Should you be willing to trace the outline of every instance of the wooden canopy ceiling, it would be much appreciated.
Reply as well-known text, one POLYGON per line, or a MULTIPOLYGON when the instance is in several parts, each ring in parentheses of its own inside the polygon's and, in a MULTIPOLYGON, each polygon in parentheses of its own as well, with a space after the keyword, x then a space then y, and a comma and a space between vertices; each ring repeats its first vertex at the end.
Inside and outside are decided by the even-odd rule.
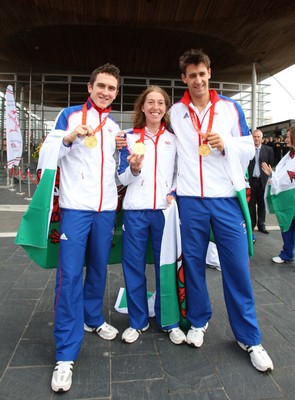
POLYGON ((201 48, 210 56, 212 63, 212 81, 251 82, 252 63, 255 62, 259 81, 295 63, 295 2, 291 0, 222 0, 201 1, 193 0, 17 0, 1 0, 0 9, 0 72, 19 72, 70 73, 89 74, 96 67, 106 62, 115 63, 120 69, 122 75, 135 76, 179 77, 178 58, 188 48, 201 48))

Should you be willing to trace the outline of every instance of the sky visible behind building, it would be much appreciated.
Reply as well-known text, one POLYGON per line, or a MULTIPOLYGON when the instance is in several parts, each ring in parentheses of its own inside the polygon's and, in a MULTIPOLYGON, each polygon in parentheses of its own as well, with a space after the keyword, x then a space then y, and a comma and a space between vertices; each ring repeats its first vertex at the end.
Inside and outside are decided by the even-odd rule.
POLYGON ((269 106, 271 113, 270 117, 271 123, 274 123, 291 119, 295 119, 295 63, 294 65, 263 81, 262 83, 271 84, 271 102, 269 106))

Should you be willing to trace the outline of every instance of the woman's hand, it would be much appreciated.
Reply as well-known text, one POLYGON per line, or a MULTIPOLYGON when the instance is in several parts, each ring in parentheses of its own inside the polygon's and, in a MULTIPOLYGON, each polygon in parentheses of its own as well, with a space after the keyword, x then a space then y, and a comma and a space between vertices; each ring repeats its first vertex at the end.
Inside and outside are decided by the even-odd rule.
POLYGON ((127 160, 131 169, 132 174, 136 176, 139 175, 140 172, 142 167, 144 156, 145 155, 139 155, 132 153, 127 157, 127 160))
POLYGON ((272 167, 265 162, 262 162, 261 167, 265 174, 269 176, 272 174, 272 167))

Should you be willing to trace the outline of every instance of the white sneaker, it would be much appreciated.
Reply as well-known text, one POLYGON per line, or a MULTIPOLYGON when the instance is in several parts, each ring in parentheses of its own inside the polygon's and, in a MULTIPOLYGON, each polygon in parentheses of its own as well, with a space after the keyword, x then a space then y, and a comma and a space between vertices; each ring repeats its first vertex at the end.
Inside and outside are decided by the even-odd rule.
POLYGON ((56 392, 64 392, 69 390, 72 384, 72 373, 74 362, 72 361, 58 361, 53 372, 51 384, 52 390, 56 392))
POLYGON ((274 369, 272 360, 271 359, 266 351, 262 346, 261 344, 254 346, 252 346, 246 345, 240 342, 238 342, 238 343, 241 348, 249 353, 251 361, 254 367, 259 371, 264 372, 268 372, 274 369))
POLYGON ((290 261, 287 261, 280 258, 282 257, 278 256, 277 257, 273 257, 272 260, 274 263, 279 263, 277 264, 286 263, 290 263, 290 261))
POLYGON ((96 328, 90 327, 85 324, 84 325, 84 330, 88 332, 93 332, 97 333, 100 337, 106 340, 111 340, 115 339, 119 332, 116 328, 104 322, 102 325, 96 328))
POLYGON ((176 344, 177 345, 181 344, 186 343, 186 336, 182 330, 178 327, 176 327, 166 331, 168 330, 162 330, 169 333, 169 337, 172 343, 176 344))
POLYGON ((149 327, 149 323, 147 326, 142 329, 135 329, 130 327, 125 330, 122 335, 122 341, 130 344, 131 343, 135 342, 139 337, 142 332, 146 331, 149 327))
POLYGON ((219 271, 221 271, 221 269, 220 265, 217 265, 207 264, 208 267, 214 269, 215 269, 219 271))
POLYGON ((191 326, 191 327, 187 334, 187 340, 186 338, 187 343, 193 346, 198 348, 202 346, 204 339, 204 335, 208 327, 208 323, 207 321, 206 325, 200 328, 198 328, 191 326))

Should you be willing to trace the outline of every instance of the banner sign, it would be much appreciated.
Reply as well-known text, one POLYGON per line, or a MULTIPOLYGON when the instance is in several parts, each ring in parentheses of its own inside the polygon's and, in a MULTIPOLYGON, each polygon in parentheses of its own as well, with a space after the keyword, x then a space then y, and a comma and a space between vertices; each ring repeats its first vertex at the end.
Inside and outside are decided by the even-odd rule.
POLYGON ((6 132, 7 154, 7 168, 10 169, 14 166, 18 166, 22 155, 22 151, 23 147, 22 138, 17 113, 13 91, 13 87, 10 85, 7 86, 5 98, 6 98, 6 115, 5 113, 6 121, 6 132))

